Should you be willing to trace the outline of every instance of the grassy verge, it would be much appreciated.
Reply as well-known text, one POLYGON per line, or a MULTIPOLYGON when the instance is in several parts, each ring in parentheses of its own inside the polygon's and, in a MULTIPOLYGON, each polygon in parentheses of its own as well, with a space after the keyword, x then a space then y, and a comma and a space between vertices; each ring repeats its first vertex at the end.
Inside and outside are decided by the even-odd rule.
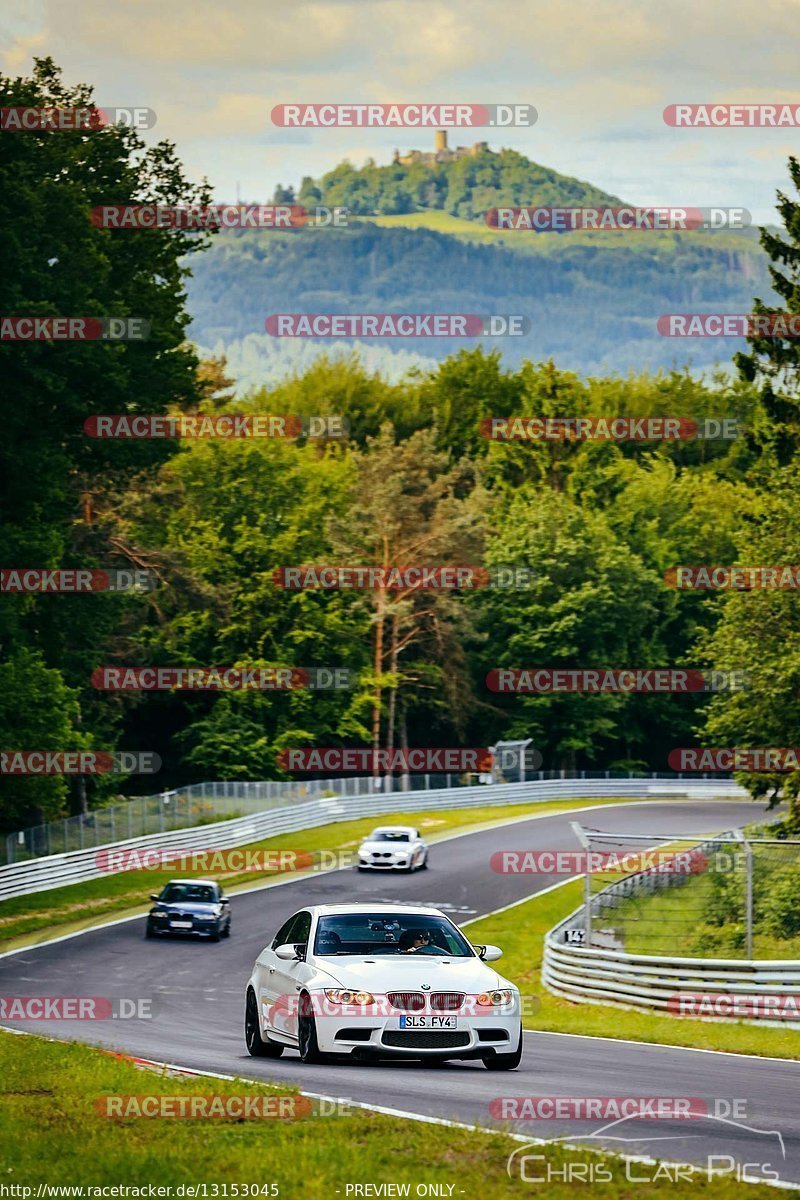
MULTIPOLYGON (((407 1184, 412 1197, 419 1184, 452 1185, 452 1197, 516 1197, 533 1194, 532 1185, 506 1175, 506 1160, 518 1145, 505 1136, 413 1122, 354 1109, 328 1116, 311 1115, 290 1119, 109 1118, 97 1110, 107 1096, 275 1095, 267 1085, 202 1078, 169 1077, 136 1070, 130 1063, 75 1044, 52 1043, 39 1038, 0 1034, 0 1071, 4 1118, 0 1133, 0 1152, 4 1184, 35 1188, 40 1184, 70 1187, 122 1185, 142 1188, 146 1197, 148 1185, 173 1188, 207 1186, 207 1197, 225 1195, 219 1185, 228 1184, 228 1195, 247 1196, 241 1185, 259 1185, 258 1195, 269 1195, 269 1184, 276 1184, 281 1200, 343 1195, 350 1184, 407 1184)), ((547 1160, 535 1163, 538 1173, 564 1171, 565 1162, 584 1163, 596 1172, 603 1164, 610 1180, 591 1184, 591 1196, 622 1200, 634 1194, 621 1160, 561 1147, 536 1148, 547 1160)), ((733 1178, 708 1180, 699 1175, 690 1192, 714 1200, 732 1200, 742 1192, 733 1178)), ((650 1183, 648 1197, 675 1197, 674 1182, 664 1175, 650 1183)), ((574 1185, 556 1177, 547 1186, 547 1196, 559 1200, 574 1196, 574 1185)), ((656 1174, 656 1167, 636 1164, 635 1175, 656 1174)), ((749 1193, 757 1200, 772 1193, 756 1185, 749 1193)))
POLYGON ((540 897, 536 897, 504 912, 469 923, 466 930, 472 942, 497 944, 504 949, 504 959, 498 966, 503 974, 518 984, 523 995, 538 996, 540 1009, 524 1021, 526 1028, 555 1032, 590 1035, 792 1059, 800 1057, 797 1031, 758 1027, 741 1022, 724 1024, 620 1009, 610 1005, 576 1004, 553 995, 542 988, 540 976, 545 933, 576 908, 582 901, 583 885, 581 880, 570 882, 540 897))
MULTIPOLYGON (((0 950, 8 950, 36 939, 35 934, 67 933, 99 923, 104 919, 147 911, 149 893, 159 890, 176 872, 174 867, 165 870, 117 872, 98 879, 3 901, 0 919, 0 950)), ((606 799, 501 806, 388 814, 329 824, 262 840, 240 849, 257 850, 353 851, 366 834, 378 824, 414 823, 430 843, 455 831, 474 830, 510 819, 561 812, 588 805, 616 805, 626 800, 606 799)), ((286 876, 291 873, 266 870, 233 874, 211 872, 230 891, 264 880, 286 876)), ((210 874, 199 869, 185 874, 187 878, 210 874)))
POLYGON ((492 244, 521 254, 552 256, 559 253, 568 253, 581 246, 596 249, 611 249, 622 246, 634 252, 651 253, 655 248, 664 256, 678 254, 689 244, 721 251, 755 252, 757 248, 752 240, 735 233, 722 232, 651 230, 646 240, 635 241, 626 230, 573 230, 567 239, 557 232, 533 232, 526 230, 500 230, 487 226, 484 222, 461 218, 443 210, 427 209, 416 213, 362 217, 357 219, 385 228, 429 229, 472 243, 492 244))

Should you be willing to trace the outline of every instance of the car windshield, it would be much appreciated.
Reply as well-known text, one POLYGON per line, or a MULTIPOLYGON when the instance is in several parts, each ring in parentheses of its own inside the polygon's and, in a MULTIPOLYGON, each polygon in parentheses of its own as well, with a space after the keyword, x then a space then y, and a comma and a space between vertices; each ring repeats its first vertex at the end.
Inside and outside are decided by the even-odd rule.
POLYGON ((386 830, 376 830, 371 834, 367 840, 383 842, 407 842, 411 840, 410 835, 407 831, 386 830))
POLYGON ((366 912, 324 916, 319 919, 314 948, 315 955, 328 956, 355 955, 413 955, 448 957, 473 957, 474 951, 462 934, 443 917, 400 913, 366 912))
POLYGON ((216 899, 215 889, 209 886, 187 883, 167 884, 159 898, 166 903, 182 903, 186 902, 203 903, 214 903, 216 899))

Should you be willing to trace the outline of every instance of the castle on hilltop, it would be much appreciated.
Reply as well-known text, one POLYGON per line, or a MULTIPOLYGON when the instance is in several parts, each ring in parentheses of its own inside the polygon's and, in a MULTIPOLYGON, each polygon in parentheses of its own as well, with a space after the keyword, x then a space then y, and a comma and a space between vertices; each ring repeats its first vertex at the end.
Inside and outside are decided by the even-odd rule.
POLYGON ((398 148, 394 150, 393 164, 408 166, 419 164, 430 166, 454 161, 461 158, 475 156, 488 150, 488 143, 484 141, 475 143, 470 147, 460 146, 452 150, 448 147, 446 130, 437 130, 435 136, 435 150, 431 152, 425 152, 418 150, 412 150, 401 156, 398 148))

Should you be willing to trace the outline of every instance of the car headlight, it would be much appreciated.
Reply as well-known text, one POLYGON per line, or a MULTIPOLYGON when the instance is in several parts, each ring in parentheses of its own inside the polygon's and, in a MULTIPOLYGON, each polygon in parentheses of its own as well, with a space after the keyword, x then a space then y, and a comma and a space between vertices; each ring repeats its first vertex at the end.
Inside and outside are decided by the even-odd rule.
POLYGON ((511 990, 506 989, 502 990, 496 990, 482 994, 477 997, 477 1004, 485 1007, 510 1005, 512 1001, 512 994, 511 990))
POLYGON ((160 918, 164 918, 169 915, 167 910, 161 909, 154 909, 151 913, 152 916, 160 918))
POLYGON ((364 991, 354 991, 347 989, 325 989, 325 995, 328 1000, 337 1003, 359 1005, 370 1005, 375 1003, 374 997, 370 992, 364 991))

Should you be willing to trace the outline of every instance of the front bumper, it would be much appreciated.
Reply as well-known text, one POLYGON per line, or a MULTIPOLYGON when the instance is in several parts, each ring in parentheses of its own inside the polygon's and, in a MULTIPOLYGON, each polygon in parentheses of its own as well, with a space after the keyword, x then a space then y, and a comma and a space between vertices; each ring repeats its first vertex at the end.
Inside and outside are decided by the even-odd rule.
POLYGON ((192 920, 190 928, 172 925, 167 919, 160 920, 149 917, 148 922, 149 929, 157 936, 212 936, 221 932, 224 927, 223 922, 218 920, 208 921, 192 920))
POLYGON ((482 1057, 493 1053, 512 1053, 517 1049, 521 1028, 521 1020, 518 1011, 512 1011, 512 1005, 501 1009, 487 1009, 486 1015, 454 1013, 454 1027, 420 1028, 401 1028, 401 1014, 385 1016, 343 1014, 334 1016, 316 1014, 315 1020, 318 1044, 322 1052, 344 1054, 359 1053, 387 1057, 409 1058, 438 1057, 482 1057))
POLYGON ((397 870, 406 871, 418 867, 425 859, 424 851, 410 856, 408 855, 403 856, 394 852, 359 852, 357 866, 362 870, 397 870))
POLYGON ((365 860, 360 859, 358 863, 359 870, 377 870, 381 871, 394 870, 400 870, 407 871, 412 865, 411 861, 407 859, 402 861, 389 861, 383 860, 379 861, 365 860))

